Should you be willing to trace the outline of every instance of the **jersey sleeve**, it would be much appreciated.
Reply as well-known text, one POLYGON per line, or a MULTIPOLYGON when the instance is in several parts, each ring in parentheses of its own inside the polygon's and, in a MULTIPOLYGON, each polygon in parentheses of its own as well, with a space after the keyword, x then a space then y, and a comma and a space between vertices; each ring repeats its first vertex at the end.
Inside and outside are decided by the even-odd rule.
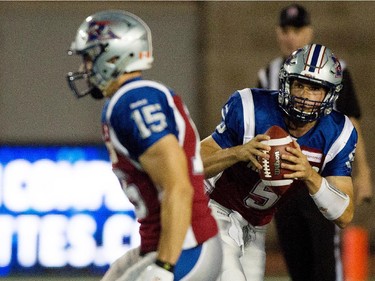
POLYGON ((356 145, 358 136, 357 137, 357 132, 353 126, 350 132, 348 132, 348 136, 347 141, 341 142, 333 145, 331 150, 326 157, 330 157, 333 154, 335 154, 332 160, 328 161, 325 167, 322 172, 322 177, 329 176, 351 176, 352 170, 352 166, 354 159, 356 145), (336 154, 335 149, 337 152, 336 154))
POLYGON ((163 137, 169 134, 176 134, 176 125, 174 115, 165 93, 161 92, 160 90, 148 87, 144 87, 129 91, 118 100, 115 105, 111 117, 110 122, 117 136, 119 141, 128 151, 131 156, 136 159, 146 151, 150 147, 163 137))
POLYGON ((235 92, 229 99, 223 107, 221 111, 222 119, 220 124, 216 128, 212 135, 213 138, 218 144, 221 148, 226 148, 242 144, 243 137, 244 133, 243 110, 241 97, 239 93, 235 92))

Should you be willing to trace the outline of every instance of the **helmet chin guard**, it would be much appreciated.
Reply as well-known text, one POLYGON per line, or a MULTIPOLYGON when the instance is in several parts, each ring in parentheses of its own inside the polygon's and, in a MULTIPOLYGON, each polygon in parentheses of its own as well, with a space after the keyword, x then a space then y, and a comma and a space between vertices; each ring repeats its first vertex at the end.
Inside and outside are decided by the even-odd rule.
POLYGON ((95 99, 99 100, 104 98, 104 96, 102 92, 99 88, 95 86, 90 83, 87 77, 89 75, 85 72, 69 72, 66 77, 69 87, 73 93, 77 98, 81 98, 85 96, 90 95, 95 99), (84 88, 82 90, 80 85, 83 85, 81 84, 85 84, 84 88))
POLYGON ((278 102, 283 111, 291 118, 300 122, 312 122, 332 112, 334 104, 342 87, 342 71, 340 63, 337 57, 333 54, 331 50, 322 45, 316 44, 310 44, 293 52, 285 62, 280 71, 279 75, 280 85, 278 102), (291 94, 291 82, 296 79, 308 83, 314 84, 327 90, 326 96, 322 102, 313 101, 305 98, 296 97, 291 94))
POLYGON ((109 83, 124 73, 145 70, 151 68, 153 60, 151 31, 145 22, 138 17, 130 13, 119 10, 107 10, 92 15, 86 18, 84 22, 79 27, 75 38, 68 53, 70 55, 82 55, 85 66, 85 70, 76 72, 69 72, 67 75, 68 86, 78 98, 89 94, 95 98, 104 96, 98 93, 106 89, 109 83), (90 61, 90 68, 86 67, 87 61, 90 61), (85 83, 79 80, 85 80, 85 83))

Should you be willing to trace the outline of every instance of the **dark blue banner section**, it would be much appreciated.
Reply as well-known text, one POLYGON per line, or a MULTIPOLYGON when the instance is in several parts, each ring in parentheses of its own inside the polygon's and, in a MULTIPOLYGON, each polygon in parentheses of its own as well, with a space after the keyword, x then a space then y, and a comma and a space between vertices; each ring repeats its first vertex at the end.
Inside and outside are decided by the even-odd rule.
POLYGON ((105 146, 0 146, 0 277, 16 274, 41 274, 55 270, 67 270, 71 273, 78 272, 103 273, 114 260, 130 248, 139 245, 138 228, 133 208, 123 193, 116 177, 112 171, 105 146))

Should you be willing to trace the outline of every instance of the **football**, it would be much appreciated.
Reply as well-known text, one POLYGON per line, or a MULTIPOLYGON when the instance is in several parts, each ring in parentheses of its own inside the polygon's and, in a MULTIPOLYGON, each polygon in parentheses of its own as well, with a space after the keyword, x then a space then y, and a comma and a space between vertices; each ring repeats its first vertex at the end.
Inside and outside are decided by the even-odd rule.
POLYGON ((280 127, 275 125, 269 128, 264 134, 270 136, 270 140, 262 142, 267 144, 271 147, 271 151, 267 152, 270 156, 269 160, 259 157, 258 160, 262 166, 262 168, 259 172, 260 177, 264 184, 270 188, 274 192, 279 195, 281 195, 286 192, 289 188, 293 181, 292 179, 287 179, 283 178, 284 173, 285 174, 291 173, 291 171, 286 169, 281 168, 281 163, 285 160, 280 159, 282 154, 290 154, 285 150, 287 146, 294 147, 293 141, 291 137, 285 130, 280 127))

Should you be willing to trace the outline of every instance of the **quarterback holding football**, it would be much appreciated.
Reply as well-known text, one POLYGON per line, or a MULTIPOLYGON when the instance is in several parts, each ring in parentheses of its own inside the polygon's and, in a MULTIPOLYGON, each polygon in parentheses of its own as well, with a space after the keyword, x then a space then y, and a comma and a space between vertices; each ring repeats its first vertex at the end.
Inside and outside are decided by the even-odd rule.
POLYGON ((223 243, 224 257, 220 281, 263 280, 265 267, 265 232, 278 207, 287 202, 288 198, 308 193, 319 217, 342 228, 352 221, 354 209, 353 203, 352 166, 357 140, 357 133, 349 118, 333 109, 334 103, 342 86, 342 71, 339 61, 329 48, 318 44, 310 44, 293 52, 280 69, 280 91, 249 88, 236 91, 229 99, 222 109, 222 121, 216 128, 212 135, 203 140, 201 149, 206 178, 206 190, 211 198, 210 205, 218 222, 223 243))

